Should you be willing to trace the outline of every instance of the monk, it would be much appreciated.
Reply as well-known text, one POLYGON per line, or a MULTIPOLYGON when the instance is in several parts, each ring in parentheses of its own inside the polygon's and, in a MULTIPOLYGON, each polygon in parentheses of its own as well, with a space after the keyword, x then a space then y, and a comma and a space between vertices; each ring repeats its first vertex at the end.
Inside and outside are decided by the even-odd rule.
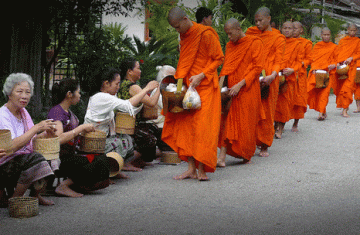
MULTIPOLYGON (((353 112, 356 113, 360 113, 360 83, 356 82, 358 83, 355 83, 355 87, 354 98, 356 101, 357 109, 353 112)), ((357 67, 356 76, 360 76, 360 59, 358 60, 357 61, 357 65, 356 65, 357 67)))
POLYGON ((181 47, 179 60, 176 71, 175 78, 184 78, 184 85, 195 87, 200 96, 201 102, 201 109, 197 110, 186 111, 179 113, 166 113, 162 136, 162 140, 170 146, 175 151, 181 159, 188 162, 188 170, 181 174, 173 178, 179 180, 190 178, 197 179, 201 181, 209 179, 206 172, 214 172, 216 168, 217 158, 217 143, 220 126, 221 108, 221 101, 217 68, 224 62, 224 57, 217 33, 213 28, 199 24, 190 20, 181 8, 177 7, 171 9, 168 15, 168 23, 180 33, 180 43, 181 47))
POLYGON ((265 60, 265 64, 264 67, 266 75, 260 82, 262 88, 268 88, 268 96, 262 97, 261 101, 265 112, 266 118, 258 123, 257 130, 256 129, 257 145, 261 148, 259 155, 262 157, 268 157, 269 155, 268 149, 272 144, 275 132, 274 127, 274 121, 275 111, 279 88, 279 83, 278 74, 281 68, 285 47, 285 36, 270 26, 271 19, 270 10, 266 7, 260 7, 255 14, 255 22, 256 26, 248 28, 245 35, 251 35, 260 37, 262 39, 264 46, 262 54, 265 60))
POLYGON ((305 114, 307 110, 307 69, 310 63, 310 56, 312 48, 312 41, 309 40, 300 36, 303 34, 303 25, 297 21, 293 23, 294 25, 294 30, 293 37, 300 41, 302 56, 302 65, 299 70, 297 80, 295 84, 294 105, 292 112, 292 117, 291 117, 294 121, 292 128, 292 132, 298 132, 298 124, 300 119, 303 119, 305 114))
POLYGON ((354 24, 349 24, 347 30, 349 35, 341 39, 338 45, 337 62, 337 66, 343 64, 347 64, 349 67, 349 71, 345 77, 336 73, 335 80, 332 84, 334 91, 335 96, 336 94, 336 100, 337 108, 343 108, 341 115, 344 117, 350 117, 348 114, 348 109, 349 105, 353 102, 353 94, 355 90, 354 79, 356 75, 356 65, 357 61, 360 57, 360 39, 356 37, 357 30, 357 26, 354 24), (344 77, 346 79, 340 79, 344 77))
POLYGON ((327 116, 326 107, 328 103, 331 85, 328 83, 334 81, 335 72, 336 64, 336 53, 337 45, 330 41, 331 37, 331 31, 326 27, 322 29, 321 34, 322 41, 315 44, 310 55, 310 59, 311 69, 309 73, 308 80, 308 84, 307 88, 308 96, 307 102, 310 109, 313 109, 319 112, 318 120, 321 121, 325 120, 327 116), (324 70, 328 72, 330 78, 328 82, 324 83, 324 87, 315 88, 316 82, 316 70, 324 70))
POLYGON ((226 45, 225 60, 220 76, 228 76, 228 86, 230 90, 229 94, 233 97, 230 108, 227 114, 223 130, 220 137, 221 143, 221 150, 218 159, 218 164, 225 167, 225 162, 226 154, 243 159, 243 163, 249 162, 254 154, 256 149, 256 129, 261 117, 265 118, 261 103, 259 75, 264 67, 263 44, 260 38, 253 36, 246 36, 242 30, 239 21, 234 18, 230 18, 225 24, 224 29, 230 40, 226 45))
POLYGON ((283 75, 285 75, 286 83, 280 87, 275 113, 275 138, 280 139, 282 138, 282 134, 284 129, 285 123, 289 121, 291 116, 294 104, 293 97, 296 82, 297 78, 297 74, 301 66, 302 57, 300 41, 293 37, 294 26, 292 22, 288 21, 282 25, 281 32, 286 38, 286 42, 285 49, 282 66, 281 65, 283 75))

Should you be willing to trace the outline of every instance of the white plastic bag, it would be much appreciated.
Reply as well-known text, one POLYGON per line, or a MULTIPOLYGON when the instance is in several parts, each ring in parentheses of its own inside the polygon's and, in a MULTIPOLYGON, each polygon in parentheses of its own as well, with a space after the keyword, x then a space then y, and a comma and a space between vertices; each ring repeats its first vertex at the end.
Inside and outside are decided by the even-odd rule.
POLYGON ((183 108, 186 109, 200 109, 201 107, 201 100, 199 95, 196 90, 191 86, 190 86, 185 95, 183 101, 183 108))

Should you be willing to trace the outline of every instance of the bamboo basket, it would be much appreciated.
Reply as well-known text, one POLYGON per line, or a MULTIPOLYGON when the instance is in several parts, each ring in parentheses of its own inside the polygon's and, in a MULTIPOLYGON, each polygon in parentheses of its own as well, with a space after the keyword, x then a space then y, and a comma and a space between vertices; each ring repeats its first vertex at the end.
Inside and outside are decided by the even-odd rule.
POLYGON ((135 117, 129 116, 131 115, 127 113, 117 112, 116 117, 116 130, 115 128, 116 133, 121 134, 126 134, 133 135, 135 131, 135 117))
POLYGON ((315 83, 315 88, 323 88, 327 87, 329 79, 329 75, 327 71, 323 70, 316 70, 315 75, 316 85, 315 83))
POLYGON ((80 151, 90 153, 103 153, 105 152, 106 138, 106 133, 102 131, 97 130, 93 132, 89 132, 85 134, 81 134, 80 137, 80 151))
POLYGON ((161 158, 161 162, 167 164, 177 164, 181 163, 181 159, 179 158, 177 153, 173 151, 163 151, 162 154, 161 158))
MULTIPOLYGON (((338 66, 336 70, 337 74, 342 75, 347 75, 349 70, 349 66, 345 64, 343 65, 338 66)), ((339 79, 345 79, 348 77, 346 76, 340 76, 339 79)))
POLYGON ((169 75, 162 80, 160 84, 160 91, 162 95, 163 107, 163 114, 166 116, 167 112, 176 113, 182 112, 184 111, 182 103, 183 100, 186 92, 186 88, 185 90, 181 90, 179 91, 182 87, 182 79, 180 79, 176 80, 173 75, 169 75), (178 84, 178 91, 174 92, 168 91, 166 91, 166 88, 169 83, 176 83, 178 84))
POLYGON ((358 67, 356 71, 356 74, 354 82, 355 80, 355 83, 359 84, 360 82, 360 67, 358 67))
POLYGON ((38 209, 39 205, 38 198, 34 197, 14 197, 9 199, 9 213, 10 217, 19 218, 27 218, 38 215, 38 209))
POLYGON ((281 73, 283 72, 279 72, 278 77, 279 75, 279 86, 283 85, 286 81, 286 79, 284 75, 281 73))
POLYGON ((145 105, 144 106, 142 109, 141 117, 144 119, 151 120, 157 119, 158 117, 158 109, 156 104, 155 107, 152 107, 145 105))
POLYGON ((110 169, 109 177, 115 177, 121 170, 123 168, 124 162, 123 158, 117 153, 115 152, 110 152, 105 155, 107 156, 109 161, 110 169))
POLYGON ((35 138, 33 142, 33 147, 34 151, 39 153, 43 155, 46 160, 52 160, 57 159, 59 158, 60 146, 59 138, 57 137, 54 137, 50 138, 35 138))
POLYGON ((6 129, 0 129, 0 149, 4 149, 5 150, 7 155, 10 155, 12 152, 12 141, 11 134, 10 130, 6 129))

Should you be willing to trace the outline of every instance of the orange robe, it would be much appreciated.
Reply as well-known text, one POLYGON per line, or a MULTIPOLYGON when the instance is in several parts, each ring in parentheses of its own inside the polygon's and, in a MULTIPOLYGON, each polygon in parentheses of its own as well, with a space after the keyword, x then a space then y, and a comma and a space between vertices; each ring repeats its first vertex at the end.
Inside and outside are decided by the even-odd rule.
MULTIPOLYGON (((265 60, 263 69, 265 69, 266 75, 271 75, 273 71, 279 72, 281 68, 285 47, 285 36, 281 34, 278 30, 274 29, 271 31, 261 31, 255 26, 247 29, 246 34, 260 37, 262 39, 264 46, 262 54, 265 60)), ((278 96, 279 86, 279 80, 277 76, 270 85, 269 90, 269 94, 267 98, 262 98, 261 101, 265 112, 266 118, 260 121, 258 124, 256 132, 257 140, 257 145, 262 146, 260 145, 264 144, 271 147, 273 141, 275 132, 274 127, 274 120, 276 104, 278 96)))
POLYGON ((346 36, 340 40, 338 47, 337 59, 337 63, 341 63, 350 57, 353 57, 353 61, 349 65, 348 79, 338 79, 339 75, 336 73, 335 79, 333 83, 334 94, 336 95, 336 100, 337 108, 342 108, 347 109, 353 101, 353 94, 355 90, 354 79, 356 75, 356 65, 357 61, 360 57, 360 39, 356 37, 352 37, 346 36))
POLYGON ((294 101, 294 105, 292 114, 292 118, 295 119, 300 119, 304 118, 304 115, 307 110, 307 67, 309 66, 310 62, 310 56, 312 48, 312 43, 310 40, 303 38, 296 38, 301 42, 302 50, 302 65, 299 70, 298 74, 298 78, 295 84, 294 101))
POLYGON ((217 68, 222 64, 224 57, 217 33, 213 28, 193 22, 193 26, 185 33, 180 35, 181 40, 180 43, 181 47, 179 60, 176 71, 175 78, 184 78, 184 84, 188 87, 190 83, 189 77, 200 74, 202 71, 206 76, 196 89, 200 96, 201 100, 201 110, 186 110, 181 113, 166 113, 162 136, 162 140, 170 146, 173 150, 177 152, 180 158, 186 162, 190 156, 194 158, 197 166, 200 162, 204 164, 204 168, 206 172, 214 172, 216 167, 217 159, 217 144, 220 125, 221 109, 221 101, 219 85, 219 79, 217 73, 217 68))
POLYGON ((294 69, 294 73, 286 77, 286 82, 283 89, 279 91, 275 114, 275 121, 285 123, 290 120, 294 104, 294 93, 295 85, 297 78, 297 73, 301 66, 302 57, 300 41, 295 38, 286 38, 285 52, 283 59, 283 63, 281 67, 282 69, 286 68, 290 68, 294 69))
POLYGON ((334 79, 336 69, 334 69, 329 72, 330 82, 328 86, 324 88, 315 88, 316 83, 314 71, 319 70, 328 70, 328 66, 332 64, 336 64, 336 53, 337 45, 331 42, 326 43, 322 41, 315 44, 310 56, 311 60, 311 69, 309 73, 308 80, 308 89, 307 87, 308 95, 308 104, 310 109, 313 109, 321 113, 326 113, 326 107, 328 103, 331 86, 331 83, 334 79))
MULTIPOLYGON (((355 83, 355 87, 354 98, 356 100, 360 100, 360 83, 355 83)), ((360 58, 358 61, 357 59, 356 67, 359 68, 360 68, 360 58)))
POLYGON ((228 87, 230 88, 244 79, 246 83, 240 90, 238 94, 232 98, 232 102, 225 121, 224 126, 220 136, 221 146, 227 147, 227 154, 240 158, 250 160, 254 154, 256 149, 256 128, 261 118, 265 118, 262 110, 259 77, 260 73, 264 67, 263 44, 260 38, 252 36, 247 36, 240 39, 237 43, 229 42, 226 47, 225 60, 220 76, 228 75, 228 87))

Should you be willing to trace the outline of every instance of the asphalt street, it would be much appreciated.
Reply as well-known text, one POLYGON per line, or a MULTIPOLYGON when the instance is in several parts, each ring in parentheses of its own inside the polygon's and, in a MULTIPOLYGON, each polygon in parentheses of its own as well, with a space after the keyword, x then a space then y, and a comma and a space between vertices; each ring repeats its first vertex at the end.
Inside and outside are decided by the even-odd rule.
POLYGON ((328 107, 328 118, 321 122, 316 120, 318 113, 309 109, 304 120, 300 120, 299 133, 290 132, 292 121, 285 126, 285 131, 281 140, 275 140, 270 150, 270 158, 260 158, 257 151, 250 164, 241 165, 238 159, 228 157, 226 162, 228 166, 209 175, 211 180, 205 183, 194 180, 174 181, 172 177, 186 170, 187 164, 173 165, 156 164, 138 173, 132 172, 127 174, 132 177, 127 180, 116 180, 116 184, 80 198, 50 197, 57 205, 49 207, 40 206, 38 216, 25 219, 17 219, 9 217, 7 208, 0 208, 0 234, 217 234, 360 234, 360 144, 360 114, 352 114, 356 107, 354 102, 350 107, 350 119, 340 116, 341 110, 337 109, 335 103, 335 96, 331 95, 328 107))

